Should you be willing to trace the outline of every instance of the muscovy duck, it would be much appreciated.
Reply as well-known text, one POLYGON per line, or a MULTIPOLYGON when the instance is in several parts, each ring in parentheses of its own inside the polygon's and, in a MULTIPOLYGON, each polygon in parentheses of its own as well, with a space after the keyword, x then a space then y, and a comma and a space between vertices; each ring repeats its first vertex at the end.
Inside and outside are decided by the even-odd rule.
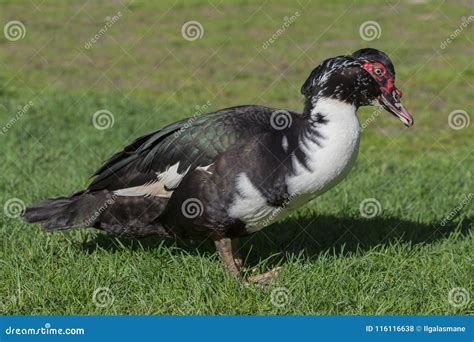
POLYGON ((233 275, 240 280, 266 283, 277 275, 278 269, 244 280, 242 274, 242 261, 238 255, 239 238, 253 233, 283 218, 291 211, 333 187, 345 177, 355 162, 359 145, 360 127, 356 113, 358 108, 378 102, 407 126, 413 125, 413 118, 400 102, 401 93, 394 85, 395 69, 386 53, 367 47, 349 55, 327 59, 313 70, 301 88, 305 101, 303 113, 252 105, 233 107, 174 123, 139 138, 106 161, 95 174, 92 182, 86 189, 71 196, 45 200, 25 209, 24 218, 31 223, 40 223, 47 231, 62 230, 81 227, 93 227, 119 235, 137 238, 155 234, 186 239, 212 239, 224 263, 233 275))

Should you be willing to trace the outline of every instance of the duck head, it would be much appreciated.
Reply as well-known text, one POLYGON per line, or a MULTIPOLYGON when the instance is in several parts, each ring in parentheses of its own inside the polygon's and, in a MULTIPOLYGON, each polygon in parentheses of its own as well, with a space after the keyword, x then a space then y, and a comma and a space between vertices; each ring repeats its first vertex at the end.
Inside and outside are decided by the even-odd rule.
POLYGON ((414 119, 401 103, 402 92, 395 85, 395 70, 392 62, 386 54, 376 49, 366 48, 357 51, 349 56, 340 56, 328 59, 315 68, 301 88, 301 93, 306 97, 306 108, 312 108, 320 98, 330 98, 352 104, 357 107, 371 105, 378 101, 383 108, 398 118, 408 127, 413 125, 414 119))

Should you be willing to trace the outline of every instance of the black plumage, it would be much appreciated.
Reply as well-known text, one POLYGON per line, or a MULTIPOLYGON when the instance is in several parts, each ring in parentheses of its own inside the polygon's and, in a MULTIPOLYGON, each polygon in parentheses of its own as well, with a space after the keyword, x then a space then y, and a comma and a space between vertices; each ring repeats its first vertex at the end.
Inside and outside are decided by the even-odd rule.
MULTIPOLYGON (((317 105, 327 101, 337 110, 337 103, 345 109, 367 105, 387 92, 384 102, 388 110, 397 115, 395 108, 404 108, 399 104, 398 89, 389 86, 395 75, 393 65, 386 55, 374 49, 362 49, 349 56, 330 58, 313 70, 300 91, 305 97, 305 107, 302 114, 289 111, 253 105, 234 107, 177 122, 142 136, 106 161, 97 171, 92 182, 86 189, 71 196, 45 200, 26 209, 24 216, 28 222, 39 223, 48 231, 92 226, 122 236, 141 237, 153 234, 198 239, 213 238, 226 266, 239 278, 241 264, 236 256, 236 245, 239 237, 253 233, 257 224, 268 225, 280 209, 291 208, 296 198, 310 199, 313 194, 309 188, 307 194, 294 193, 298 177, 309 184, 311 174, 317 169, 308 146, 315 150, 327 148, 335 139, 327 140, 333 126, 326 110, 317 111, 317 105), (385 80, 372 73, 372 68, 380 68, 378 62, 388 70, 385 80)), ((333 186, 345 173, 336 166, 334 180, 328 179, 327 184, 333 186)), ((319 160, 320 166, 324 166, 325 160, 319 160)))

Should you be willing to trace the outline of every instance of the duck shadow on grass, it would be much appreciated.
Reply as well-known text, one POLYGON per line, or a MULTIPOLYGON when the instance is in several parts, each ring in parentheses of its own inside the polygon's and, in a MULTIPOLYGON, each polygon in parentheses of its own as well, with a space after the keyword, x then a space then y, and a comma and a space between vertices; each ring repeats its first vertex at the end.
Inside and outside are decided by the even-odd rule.
MULTIPOLYGON (((440 222, 427 224, 396 218, 381 218, 377 217, 370 219, 348 218, 323 215, 317 217, 297 220, 291 219, 272 225, 253 235, 241 239, 241 254, 246 257, 246 265, 252 267, 266 259, 269 266, 283 263, 294 255, 302 255, 308 258, 317 258, 320 254, 333 251, 339 255, 345 255, 358 251, 367 251, 378 245, 386 245, 399 241, 414 244, 427 244, 447 238, 457 228, 461 235, 466 235, 473 223, 472 217, 465 218, 461 223, 448 222, 444 225, 440 222)), ((138 240, 124 238, 120 238, 105 234, 99 234, 93 239, 83 244, 83 248, 87 253, 99 248, 113 252, 122 248, 151 250, 160 246, 177 247, 172 249, 172 253, 181 253, 186 252, 193 255, 215 253, 215 248, 212 241, 181 241, 156 237, 150 237, 138 240)))

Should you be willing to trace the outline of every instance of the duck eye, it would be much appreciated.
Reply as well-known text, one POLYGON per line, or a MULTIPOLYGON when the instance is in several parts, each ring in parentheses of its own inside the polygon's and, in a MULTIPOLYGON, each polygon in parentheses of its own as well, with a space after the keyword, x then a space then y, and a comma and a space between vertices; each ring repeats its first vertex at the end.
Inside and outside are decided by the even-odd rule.
POLYGON ((384 72, 383 71, 381 68, 377 67, 373 69, 374 73, 378 76, 382 76, 384 72))

